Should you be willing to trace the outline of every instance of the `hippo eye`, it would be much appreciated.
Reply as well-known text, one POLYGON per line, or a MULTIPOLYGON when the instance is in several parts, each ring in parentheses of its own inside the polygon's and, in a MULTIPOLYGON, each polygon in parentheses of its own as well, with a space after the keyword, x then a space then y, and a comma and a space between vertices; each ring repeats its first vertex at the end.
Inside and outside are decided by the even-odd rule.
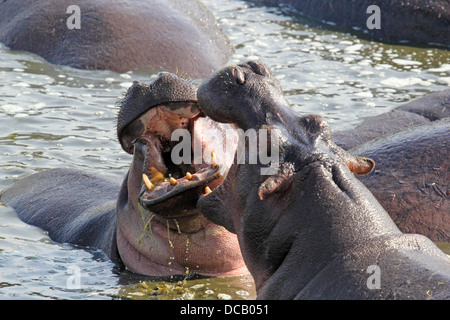
POLYGON ((236 67, 232 70, 232 74, 235 79, 237 83, 241 85, 245 83, 245 75, 241 68, 237 67, 236 67))

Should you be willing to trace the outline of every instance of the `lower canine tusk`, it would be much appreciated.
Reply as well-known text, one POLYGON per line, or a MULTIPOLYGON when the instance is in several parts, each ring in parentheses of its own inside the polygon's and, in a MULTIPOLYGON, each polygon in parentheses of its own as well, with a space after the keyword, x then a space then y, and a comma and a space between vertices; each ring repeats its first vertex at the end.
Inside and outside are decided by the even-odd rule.
POLYGON ((154 185, 153 184, 150 180, 148 176, 144 173, 143 172, 142 178, 145 185, 147 189, 148 190, 150 191, 154 189, 154 185))

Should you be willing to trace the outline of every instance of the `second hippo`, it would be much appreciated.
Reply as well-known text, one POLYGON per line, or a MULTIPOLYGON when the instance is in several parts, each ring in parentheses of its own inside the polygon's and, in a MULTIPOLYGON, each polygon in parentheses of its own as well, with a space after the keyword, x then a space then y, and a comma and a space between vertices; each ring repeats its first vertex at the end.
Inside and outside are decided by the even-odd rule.
POLYGON ((302 14, 319 22, 325 22, 340 29, 363 32, 375 40, 390 43, 403 43, 426 45, 450 46, 450 35, 448 31, 450 20, 450 2, 446 0, 422 0, 406 1, 384 0, 295 0, 246 0, 252 3, 267 5, 278 5, 291 6, 302 14))
POLYGON ((430 94, 402 105, 389 112, 376 116, 368 118, 354 129, 337 132, 333 135, 337 144, 353 154, 359 155, 363 154, 369 156, 377 162, 377 170, 360 179, 377 198, 403 232, 422 234, 437 242, 450 242, 450 202, 448 196, 450 173, 448 162, 450 151, 450 89, 430 94))
MULTIPOLYGON (((368 159, 351 156, 332 142, 330 127, 322 117, 311 115, 300 117, 293 112, 283 95, 279 83, 262 63, 251 61, 240 65, 224 68, 202 84, 198 92, 200 106, 205 114, 216 121, 232 123, 244 131, 265 129, 279 132, 279 154, 278 169, 274 175, 261 175, 261 169, 269 166, 260 161, 256 163, 247 162, 254 150, 247 144, 241 160, 238 154, 223 183, 208 194, 200 197, 197 206, 206 217, 236 233, 244 259, 254 279, 259 299, 450 299, 450 259, 427 238, 416 234, 403 234, 368 189, 352 173, 369 173, 373 168, 373 162, 368 159)), ((264 140, 258 147, 266 146, 264 140)))

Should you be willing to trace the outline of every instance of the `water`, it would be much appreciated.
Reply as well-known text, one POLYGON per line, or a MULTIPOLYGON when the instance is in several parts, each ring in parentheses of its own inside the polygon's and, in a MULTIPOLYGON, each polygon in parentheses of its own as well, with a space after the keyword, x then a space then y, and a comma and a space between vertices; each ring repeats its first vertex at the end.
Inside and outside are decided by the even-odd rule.
MULTIPOLYGON (((260 60, 271 68, 283 86, 286 97, 299 114, 315 113, 324 116, 334 130, 353 128, 365 118, 385 112, 404 102, 432 92, 448 88, 450 81, 450 53, 444 50, 380 44, 366 41, 347 34, 325 29, 306 20, 276 8, 251 7, 241 0, 208 0, 204 2, 211 9, 237 50, 229 63, 236 63, 250 59, 260 60)), ((67 167, 124 177, 132 158, 120 149, 115 134, 116 101, 135 80, 148 81, 156 75, 137 71, 120 74, 108 71, 86 71, 51 65, 35 55, 0 49, 0 190, 10 186, 15 178, 48 168, 67 167)), ((179 283, 139 283, 144 279, 116 267, 101 252, 76 248, 72 246, 53 243, 42 230, 22 223, 12 210, 0 204, 0 299, 22 298, 71 299, 157 298, 166 299, 249 299, 255 297, 249 277, 193 280, 179 283), (79 288, 72 288, 71 277, 76 271, 81 275, 79 288)))

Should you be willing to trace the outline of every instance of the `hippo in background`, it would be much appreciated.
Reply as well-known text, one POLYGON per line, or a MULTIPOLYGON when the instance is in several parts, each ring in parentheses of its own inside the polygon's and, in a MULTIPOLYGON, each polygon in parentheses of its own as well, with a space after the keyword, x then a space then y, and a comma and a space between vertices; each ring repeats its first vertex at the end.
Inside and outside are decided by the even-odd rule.
POLYGON ((93 1, 85 0, 76 1, 66 0, 12 0, 0 2, 0 41, 11 49, 28 51, 39 55, 51 63, 85 69, 102 70, 106 69, 118 72, 124 72, 137 68, 145 68, 151 71, 167 71, 199 78, 207 77, 226 63, 234 50, 220 28, 211 12, 198 0, 189 1, 167 0, 121 0, 117 1, 97 0, 93 1), (74 21, 70 16, 76 12, 67 9, 72 5, 78 5, 80 29, 69 29, 68 25, 74 21))
POLYGON ((375 40, 388 43, 402 43, 450 47, 450 35, 449 31, 450 17, 450 2, 446 0, 419 0, 409 1, 387 0, 271 0, 245 0, 248 2, 260 5, 268 5, 272 6, 287 5, 297 10, 303 15, 321 22, 326 22, 344 30, 361 30, 375 40), (375 11, 367 9, 375 4, 380 10, 380 28, 369 29, 367 26, 368 20, 375 11))
POLYGON ((419 233, 425 235, 435 242, 450 242, 450 206, 449 195, 450 167, 448 162, 450 153, 450 89, 430 94, 400 106, 389 112, 366 119, 354 129, 337 132, 332 135, 335 143, 351 153, 357 155, 365 155, 375 160, 378 168, 370 174, 359 178, 388 212, 402 232, 411 233, 419 233))
POLYGON ((359 124, 356 128, 342 131, 335 132, 333 135, 336 144, 347 150, 349 150, 384 135, 394 134, 401 131, 409 128, 423 125, 434 124, 440 120, 445 119, 450 117, 450 89, 446 89, 419 98, 399 106, 389 112, 364 119, 363 123, 359 124))
MULTIPOLYGON (((205 192, 207 184, 212 187, 222 180, 220 159, 216 159, 215 164, 203 162, 193 165, 176 165, 171 161, 170 152, 178 143, 170 140, 173 130, 184 128, 196 137, 211 126, 218 128, 228 126, 213 122, 205 117, 201 117, 197 102, 197 87, 190 81, 170 73, 161 73, 155 80, 148 84, 135 81, 118 104, 120 108, 117 123, 118 138, 124 150, 134 156, 130 168, 123 181, 79 170, 58 168, 44 171, 19 179, 14 185, 0 193, 0 200, 16 211, 20 219, 29 224, 37 226, 47 231, 51 239, 58 242, 98 248, 114 261, 123 264, 131 271, 148 276, 165 277, 176 275, 227 276, 249 274, 242 258, 236 236, 205 218, 196 208, 197 197, 205 192), (161 207, 153 207, 151 211, 140 205, 140 190, 151 190, 161 197, 153 200, 161 207), (171 194, 161 193, 170 182, 171 194)), ((210 148, 206 140, 202 148, 210 148)))
POLYGON ((279 164, 277 172, 270 176, 261 175, 261 168, 268 168, 267 164, 249 164, 250 148, 247 142, 243 156, 246 162, 236 158, 224 181, 210 193, 199 197, 197 207, 206 217, 237 234, 243 257, 254 279, 259 299, 450 299, 450 259, 427 238, 417 234, 403 234, 368 189, 351 172, 366 174, 375 166, 369 159, 352 156, 332 142, 330 127, 322 117, 313 115, 299 116, 292 111, 277 80, 263 64, 251 61, 222 69, 201 85, 198 91, 199 104, 204 113, 215 121, 233 124, 245 131, 251 129, 277 130, 279 134, 279 164))

